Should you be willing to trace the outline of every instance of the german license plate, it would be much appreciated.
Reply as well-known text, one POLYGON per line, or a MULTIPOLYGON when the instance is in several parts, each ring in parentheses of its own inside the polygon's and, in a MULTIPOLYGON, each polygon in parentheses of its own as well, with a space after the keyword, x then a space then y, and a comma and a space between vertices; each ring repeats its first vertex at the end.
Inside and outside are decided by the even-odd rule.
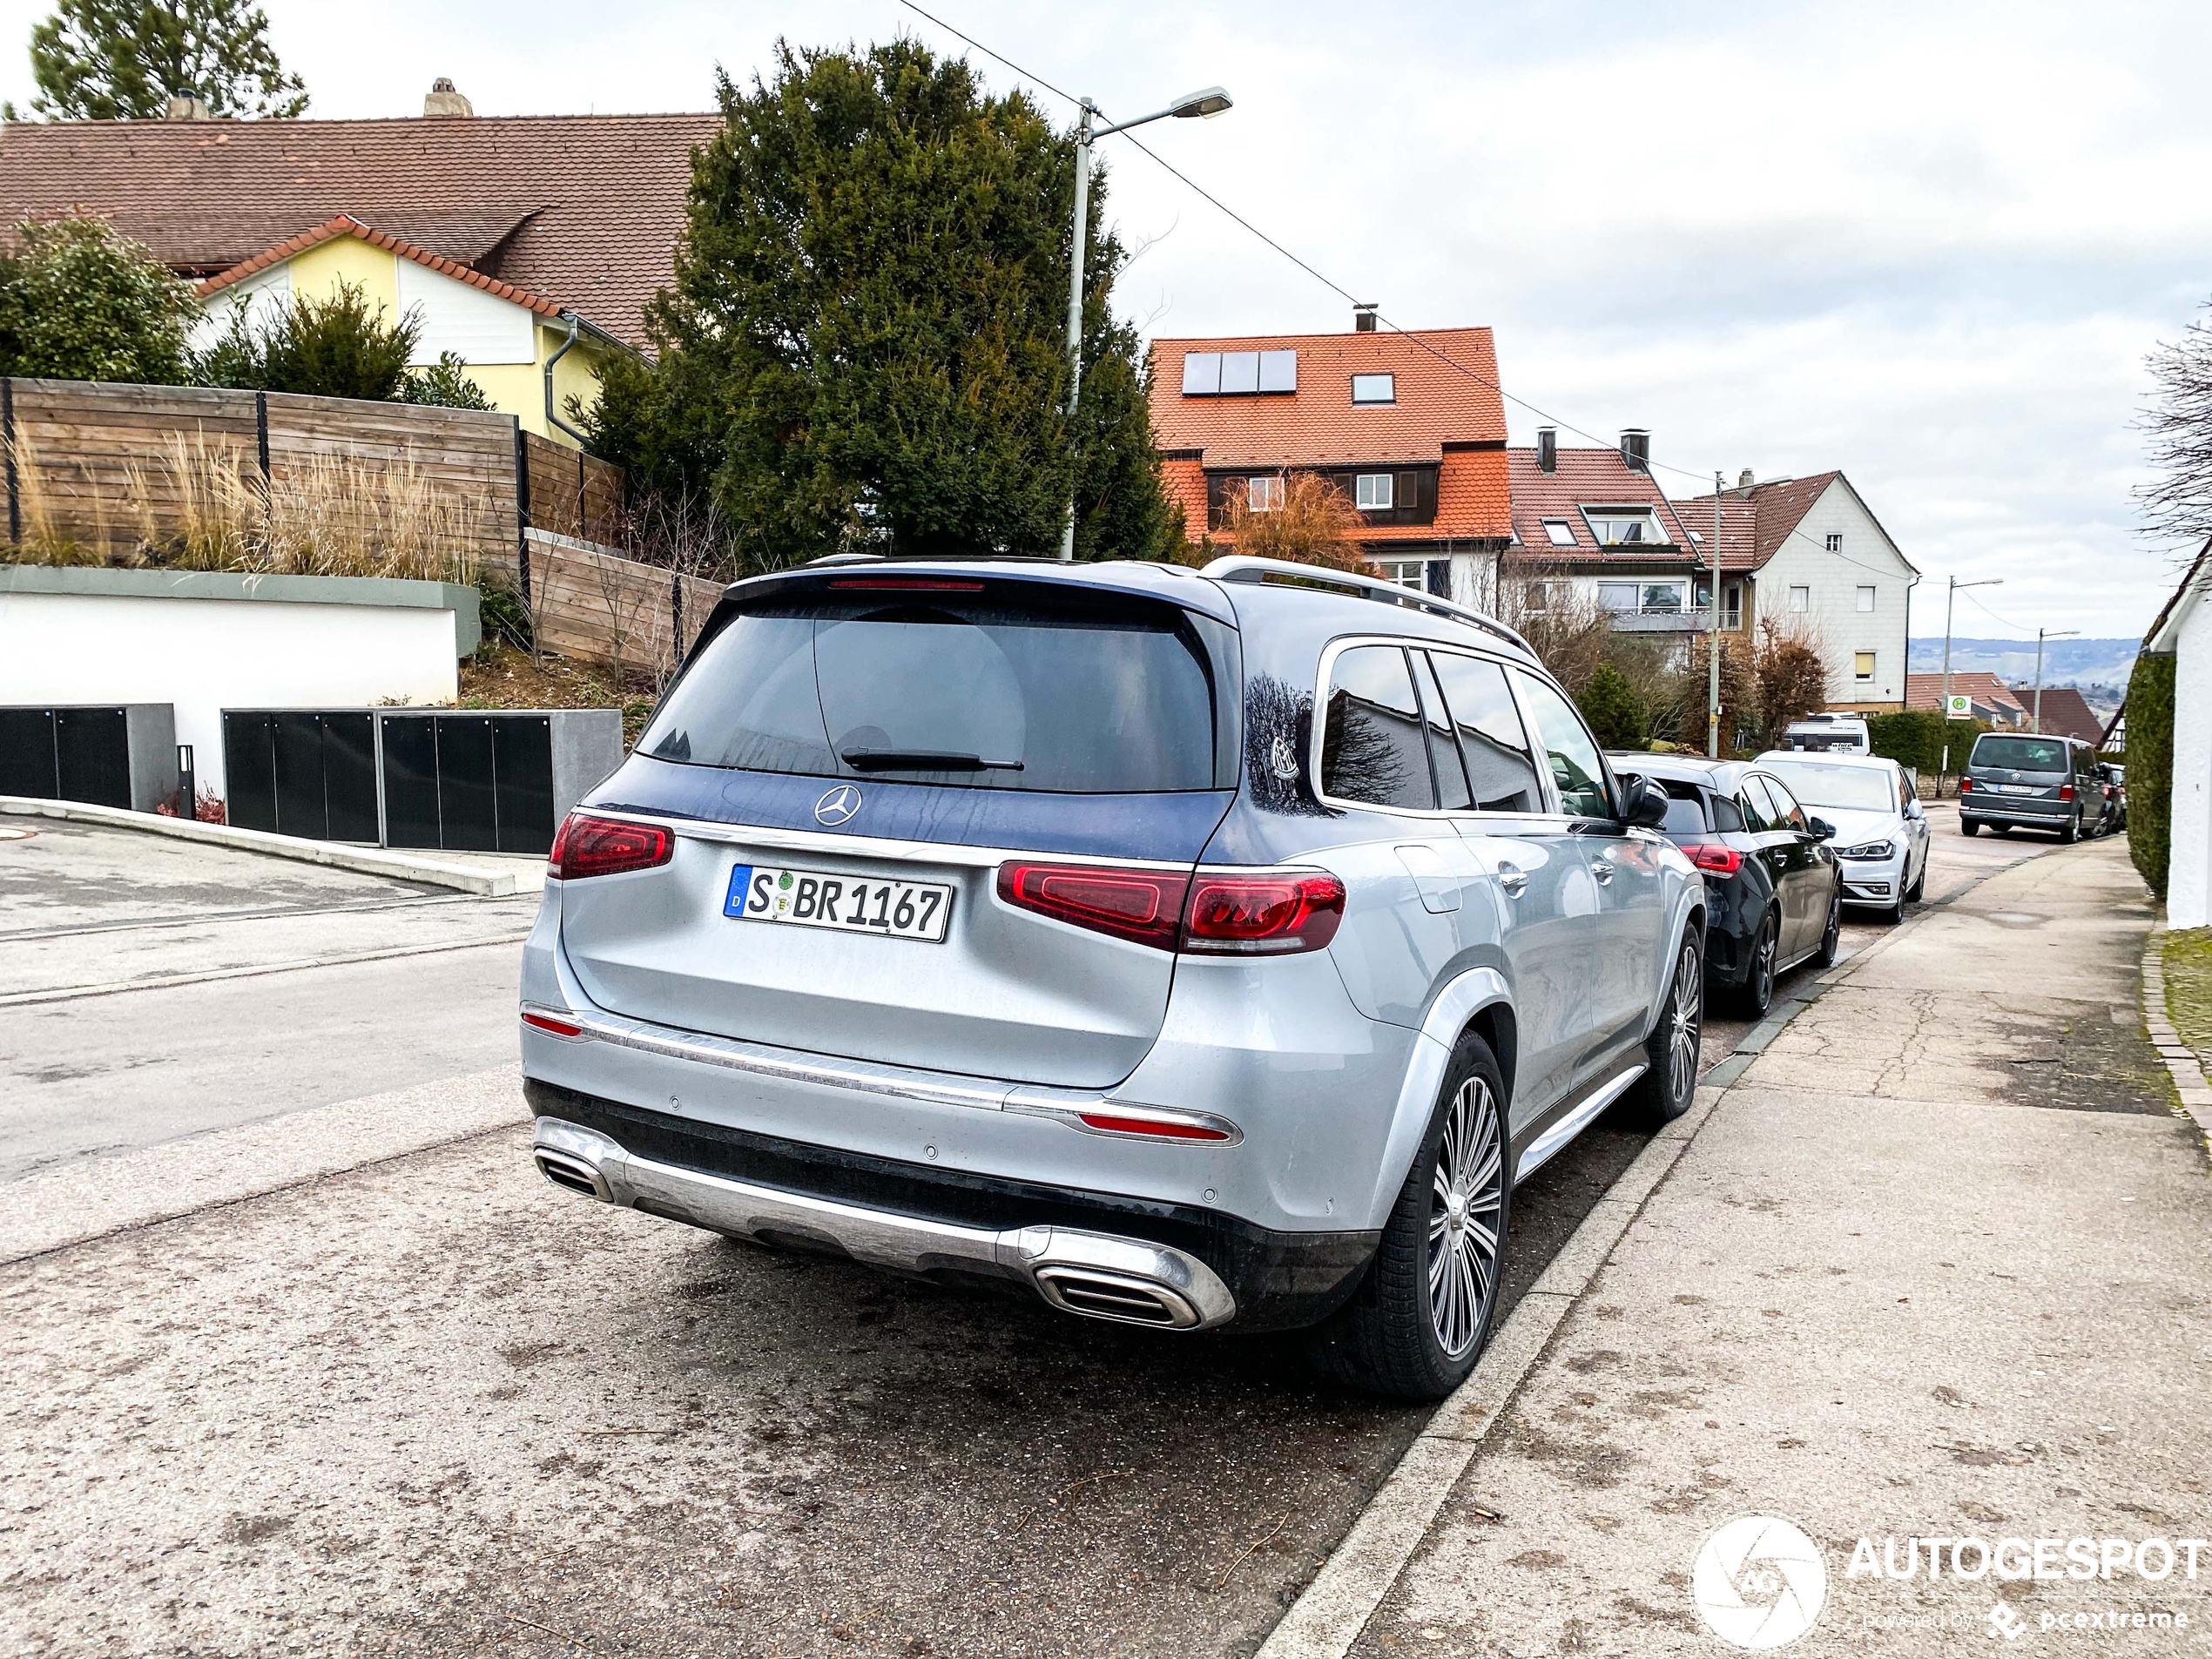
POLYGON ((739 865, 732 869, 723 913, 730 918, 880 934, 928 942, 942 942, 947 934, 954 890, 948 885, 843 876, 799 869, 739 865))

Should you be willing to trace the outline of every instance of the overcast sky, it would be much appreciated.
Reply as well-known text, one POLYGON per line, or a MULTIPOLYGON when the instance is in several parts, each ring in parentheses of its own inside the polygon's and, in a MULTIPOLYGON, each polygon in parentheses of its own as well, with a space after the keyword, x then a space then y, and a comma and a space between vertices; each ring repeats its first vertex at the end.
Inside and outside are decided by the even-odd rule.
MULTIPOLYGON (((2212 6, 2013 3, 1354 5, 925 0, 930 10, 1044 78, 1127 117, 1216 81, 1238 100, 1224 118, 1153 127, 1146 141, 1341 285, 1406 326, 1493 325, 1506 392, 1608 442, 1626 424, 1652 428, 1655 459, 1703 475, 1844 469, 1920 571, 1914 631, 1941 631, 1944 578, 2005 580, 1959 603, 1959 634, 2140 633, 2173 583, 2177 549, 2149 543, 2133 528, 2145 350, 2182 329, 2212 291, 2212 132, 2202 98, 2212 6)), ((449 75, 482 115, 710 108, 715 64, 748 79, 781 34, 801 44, 883 39, 905 28, 957 52, 960 43, 891 0, 512 4, 478 0, 264 0, 276 46, 325 116, 413 115, 434 76, 449 75)), ((1126 146, 1107 140, 1110 213, 1131 244, 1152 241, 1120 286, 1122 308, 1151 334, 1324 331, 1349 326, 1346 304, 1126 146)), ((22 41, 49 4, 0 0, 0 94, 24 104, 31 90, 22 41)), ((1527 442, 1540 416, 1509 404, 1515 442, 1527 442)), ((1693 479, 1661 472, 1670 494, 1695 493, 1693 479)), ((994 87, 1016 78, 978 57, 994 87)))

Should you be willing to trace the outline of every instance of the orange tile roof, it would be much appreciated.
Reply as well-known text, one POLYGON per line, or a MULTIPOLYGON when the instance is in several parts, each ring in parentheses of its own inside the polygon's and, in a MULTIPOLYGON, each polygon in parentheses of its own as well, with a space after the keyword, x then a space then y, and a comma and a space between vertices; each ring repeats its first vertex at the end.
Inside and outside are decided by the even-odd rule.
POLYGON ((431 253, 391 234, 375 230, 348 215, 341 215, 320 226, 292 238, 203 282, 197 290, 203 299, 339 235, 354 235, 446 275, 547 316, 557 315, 563 308, 558 303, 528 293, 513 285, 491 279, 457 261, 431 253))
MULTIPOLYGON (((1953 671, 1950 678, 1952 695, 1970 695, 1976 702, 2026 713, 2026 703, 2022 695, 2007 687, 1993 672, 1953 671)), ((1919 673, 1907 673, 1907 708, 1916 710, 1937 711, 1940 709, 1944 676, 1939 672, 1919 673)))
POLYGON ((721 131, 720 116, 707 114, 410 118, 382 120, 254 120, 10 123, 0 125, 0 226, 78 211, 106 217, 178 272, 201 278, 228 270, 342 214, 526 293, 551 299, 631 344, 644 344, 643 307, 671 279, 674 253, 685 226, 693 152, 721 131))
POLYGON ((1697 556, 1701 544, 1691 540, 1664 494, 1649 474, 1631 468, 1617 448, 1559 448, 1554 472, 1546 473, 1537 465, 1537 450, 1530 448, 1508 449, 1513 527, 1519 543, 1512 551, 1515 560, 1650 562, 1654 557, 1697 556), (1592 534, 1581 509, 1587 506, 1649 505, 1671 546, 1634 543, 1600 545, 1592 534), (1553 544, 1546 527, 1548 520, 1568 523, 1575 538, 1572 548, 1553 544))
MULTIPOLYGON (((1724 492, 1721 501, 1723 570, 1759 570, 1779 551, 1831 482, 1842 477, 1840 471, 1831 470, 1804 477, 1783 480, 1724 492)), ((1708 494, 1675 502, 1679 520, 1703 537, 1710 538, 1714 496, 1708 494)))
POLYGON ((1362 542, 1416 543, 1465 539, 1504 540, 1511 532, 1510 499, 1504 452, 1506 428, 1491 329, 1479 327, 1422 331, 1160 340, 1151 346, 1153 426, 1170 493, 1184 507, 1186 534, 1207 533, 1205 470, 1226 469, 1263 471, 1426 462, 1439 467, 1436 516, 1430 525, 1372 525, 1362 532, 1362 542), (1297 351, 1296 392, 1186 396, 1182 393, 1184 357, 1190 352, 1297 351), (1354 407, 1350 400, 1352 374, 1386 372, 1394 375, 1394 403, 1354 407))

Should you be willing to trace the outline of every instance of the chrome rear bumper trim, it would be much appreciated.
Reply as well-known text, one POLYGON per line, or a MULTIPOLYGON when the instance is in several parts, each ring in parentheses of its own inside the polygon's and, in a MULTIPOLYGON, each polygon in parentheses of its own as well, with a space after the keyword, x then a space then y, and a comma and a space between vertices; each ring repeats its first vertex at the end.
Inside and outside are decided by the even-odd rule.
MULTIPOLYGON (((610 1204, 637 1208, 725 1234, 793 1238, 827 1244, 862 1262, 908 1272, 949 1267, 989 1272, 1032 1285, 1049 1301, 1071 1312, 1174 1329, 1201 1330, 1227 1322, 1237 1312, 1233 1295, 1209 1265, 1185 1251, 1154 1242, 1043 1224, 1002 1231, 970 1227, 818 1198, 636 1157, 604 1133, 546 1116, 536 1121, 534 1151, 543 1170, 550 1162, 563 1172, 589 1171, 610 1204), (1063 1298, 1059 1287, 1069 1283, 1125 1284, 1155 1298, 1160 1317, 1123 1316, 1063 1298)), ((582 1191, 572 1181, 555 1180, 568 1190, 582 1191)))

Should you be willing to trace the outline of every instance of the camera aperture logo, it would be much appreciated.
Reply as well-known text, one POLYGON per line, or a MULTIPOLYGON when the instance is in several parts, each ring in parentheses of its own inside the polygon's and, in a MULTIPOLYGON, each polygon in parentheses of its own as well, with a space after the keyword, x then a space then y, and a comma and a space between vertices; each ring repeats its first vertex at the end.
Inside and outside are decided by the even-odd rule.
POLYGON ((1782 1648, 1803 1636, 1816 1622, 1827 1595, 1827 1575, 1824 1558, 1815 1541, 1792 1522, 1776 1517, 1750 1514, 1729 1521, 1706 1539, 1694 1561, 1692 1594, 1700 1618, 1716 1636, 1737 1648, 1759 1650, 1782 1648))

